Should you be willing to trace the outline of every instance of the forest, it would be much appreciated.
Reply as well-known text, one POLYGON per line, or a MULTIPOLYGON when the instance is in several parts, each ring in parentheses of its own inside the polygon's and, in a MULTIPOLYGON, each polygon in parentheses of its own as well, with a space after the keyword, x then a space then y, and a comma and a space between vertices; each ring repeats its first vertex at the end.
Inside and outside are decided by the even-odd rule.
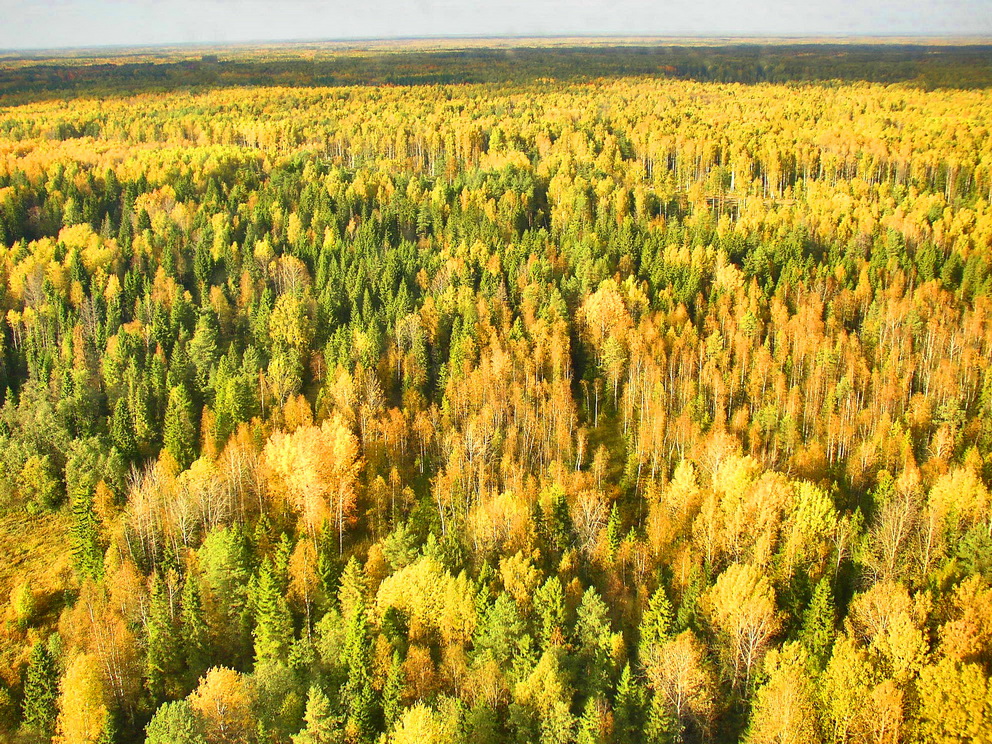
POLYGON ((363 73, 365 56, 331 51, 319 59, 229 49, 182 59, 2 59, 0 71, 0 739, 18 744, 772 744, 947 744, 992 740, 992 63, 984 47, 807 47, 755 52, 744 47, 388 52, 363 73))

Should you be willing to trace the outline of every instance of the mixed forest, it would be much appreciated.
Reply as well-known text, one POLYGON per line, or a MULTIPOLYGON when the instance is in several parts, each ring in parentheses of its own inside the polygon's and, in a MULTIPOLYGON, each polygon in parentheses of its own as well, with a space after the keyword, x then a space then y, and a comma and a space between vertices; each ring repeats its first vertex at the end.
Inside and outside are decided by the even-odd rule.
POLYGON ((0 738, 24 744, 811 744, 992 741, 992 90, 988 57, 968 51, 778 51, 783 67, 635 67, 674 52, 521 50, 531 76, 473 78, 488 58, 393 52, 351 86, 298 76, 317 63, 206 54, 200 61, 3 61, 0 98, 0 738), (941 70, 940 84, 923 85, 913 64, 941 70))

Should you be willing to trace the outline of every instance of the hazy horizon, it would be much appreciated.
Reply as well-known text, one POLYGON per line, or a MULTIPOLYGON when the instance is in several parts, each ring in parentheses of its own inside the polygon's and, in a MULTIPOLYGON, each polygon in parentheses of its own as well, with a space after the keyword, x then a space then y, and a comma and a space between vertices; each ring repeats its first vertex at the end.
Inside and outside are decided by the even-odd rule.
POLYGON ((428 39, 600 37, 659 37, 703 39, 722 38, 981 38, 992 34, 992 0, 926 0, 913 4, 884 0, 844 0, 825 6, 804 6, 782 0, 761 3, 720 0, 649 2, 645 0, 577 0, 510 0, 498 3, 421 0, 405 3, 394 0, 372 0, 357 8, 334 0, 286 0, 276 3, 253 0, 135 0, 40 0, 24 8, 21 2, 0 0, 6 23, 0 30, 0 50, 33 51, 79 48, 410 40, 428 39))

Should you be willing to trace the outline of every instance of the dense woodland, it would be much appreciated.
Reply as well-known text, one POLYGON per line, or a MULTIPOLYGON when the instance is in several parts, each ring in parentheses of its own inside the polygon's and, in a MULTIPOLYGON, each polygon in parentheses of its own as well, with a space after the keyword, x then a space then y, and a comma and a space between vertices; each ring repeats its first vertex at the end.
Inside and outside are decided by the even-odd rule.
POLYGON ((645 75, 438 85, 190 88, 127 94, 0 98, 0 535, 0 738, 17 742, 195 744, 576 744, 989 742, 992 723, 992 105, 990 90, 860 82, 720 83, 645 75))
POLYGON ((657 42, 639 44, 631 40, 534 40, 529 47, 510 46, 510 40, 436 40, 432 42, 304 43, 258 47, 249 54, 236 47, 181 46, 159 49, 70 51, 53 57, 51 52, 0 52, 0 94, 10 101, 94 95, 110 96, 182 87, 202 89, 251 85, 306 87, 318 86, 495 83, 501 85, 547 79, 570 81, 636 76, 730 83, 834 81, 900 82, 923 88, 979 89, 992 87, 992 44, 895 43, 870 45, 834 39, 830 42, 773 41, 722 46, 697 42, 674 46, 657 42))

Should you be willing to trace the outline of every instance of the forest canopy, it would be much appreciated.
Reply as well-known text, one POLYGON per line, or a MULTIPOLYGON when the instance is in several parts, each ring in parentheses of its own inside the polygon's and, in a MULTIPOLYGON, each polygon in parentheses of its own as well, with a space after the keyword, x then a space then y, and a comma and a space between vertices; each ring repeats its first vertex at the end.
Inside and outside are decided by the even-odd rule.
POLYGON ((817 81, 900 83, 925 89, 944 88, 975 89, 992 87, 992 44, 975 43, 959 46, 924 39, 882 44, 840 40, 825 42, 767 40, 743 42, 670 40, 587 40, 566 39, 487 45, 487 40, 412 40, 389 43, 293 43, 250 48, 181 46, 165 49, 104 50, 0 53, 0 96, 29 98, 124 94, 152 90, 241 86, 421 85, 475 83, 527 83, 542 79, 567 80, 644 77, 730 83, 799 83, 817 81))
POLYGON ((0 583, 0 738, 26 743, 275 744, 613 744, 697 742, 981 742, 992 728, 992 107, 984 49, 843 46, 430 51, 300 57, 263 51, 186 60, 6 60, 0 67, 0 583))

